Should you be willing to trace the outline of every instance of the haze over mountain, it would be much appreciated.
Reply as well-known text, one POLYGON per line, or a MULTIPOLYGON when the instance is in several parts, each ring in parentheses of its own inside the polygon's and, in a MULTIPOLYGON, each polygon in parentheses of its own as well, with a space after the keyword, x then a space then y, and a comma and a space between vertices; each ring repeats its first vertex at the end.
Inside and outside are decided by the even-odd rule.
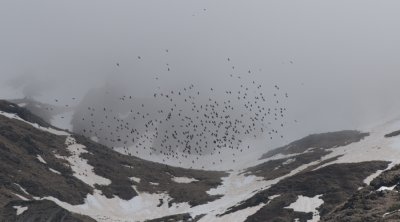
POLYGON ((50 0, 33 1, 3 1, 0 7, 0 221, 264 221, 400 221, 399 171, 400 147, 399 143, 400 77, 399 57, 400 18, 398 1, 392 0, 381 2, 372 0, 338 1, 246 1, 228 0, 112 1, 100 0, 55 2, 50 0))
POLYGON ((269 89, 276 83, 293 95, 289 107, 294 118, 304 123, 285 132, 288 139, 281 144, 308 134, 324 131, 359 127, 370 122, 376 122, 395 112, 400 106, 396 96, 398 92, 399 70, 397 63, 399 47, 397 43, 399 31, 393 27, 398 27, 397 1, 355 1, 351 3, 340 1, 331 2, 309 1, 298 3, 283 1, 266 2, 262 1, 245 2, 235 1, 174 1, 157 3, 122 1, 111 3, 107 1, 71 1, 63 3, 42 0, 38 2, 1 2, 0 20, 2 28, 0 63, 3 87, 1 87, 3 98, 16 98, 22 96, 21 91, 44 102, 53 102, 55 97, 67 99, 71 97, 82 98, 91 89, 109 83, 139 97, 148 96, 151 92, 152 80, 157 74, 166 88, 173 88, 195 83, 205 88, 219 85, 231 71, 231 65, 227 64, 226 58, 230 58, 235 67, 236 73, 245 73, 250 69, 257 80, 269 89), (167 62, 171 67, 171 72, 166 72, 167 62), (119 71, 114 65, 120 63, 119 71), (10 79, 15 84, 8 84, 10 79))

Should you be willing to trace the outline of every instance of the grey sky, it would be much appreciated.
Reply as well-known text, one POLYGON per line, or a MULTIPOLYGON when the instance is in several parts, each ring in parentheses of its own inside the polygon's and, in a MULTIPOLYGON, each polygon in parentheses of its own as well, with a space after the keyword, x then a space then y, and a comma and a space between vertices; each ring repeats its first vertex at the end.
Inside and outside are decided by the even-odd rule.
POLYGON ((29 76, 29 92, 39 93, 36 88, 43 90, 38 99, 51 102, 54 97, 67 98, 74 96, 82 97, 88 89, 101 86, 106 82, 124 86, 129 93, 145 97, 151 90, 151 82, 156 75, 160 77, 164 87, 174 87, 192 82, 205 86, 216 86, 228 83, 225 76, 232 71, 225 58, 231 58, 236 73, 244 73, 251 68, 254 77, 268 89, 277 83, 291 95, 289 103, 290 117, 301 122, 287 129, 287 142, 308 133, 358 127, 385 118, 400 109, 399 92, 400 24, 400 2, 367 0, 347 1, 284 1, 239 1, 233 0, 225 1, 193 1, 189 0, 175 1, 104 1, 64 1, 41 0, 37 1, 1 1, 0 6, 0 56, 1 96, 5 98, 17 97, 8 80, 21 76, 29 76), (171 72, 165 72, 167 62, 171 68, 171 72), (119 69, 114 65, 120 63, 119 69))

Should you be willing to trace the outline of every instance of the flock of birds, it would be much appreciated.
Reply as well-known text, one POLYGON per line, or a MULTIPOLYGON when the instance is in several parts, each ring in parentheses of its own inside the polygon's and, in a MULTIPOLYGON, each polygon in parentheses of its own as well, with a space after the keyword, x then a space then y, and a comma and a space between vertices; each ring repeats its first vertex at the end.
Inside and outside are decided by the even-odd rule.
MULTIPOLYGON (((235 74, 235 67, 232 63, 230 58, 225 59, 232 72, 226 76, 226 85, 218 87, 208 87, 192 84, 179 88, 164 90, 156 86, 162 83, 161 76, 154 77, 155 88, 154 92, 145 98, 138 98, 133 95, 117 95, 105 90, 102 98, 113 100, 113 105, 97 104, 85 104, 85 109, 75 113, 74 118, 79 121, 80 127, 74 127, 74 131, 84 135, 127 155, 138 155, 144 152, 147 156, 161 155, 163 163, 168 160, 194 164, 206 155, 220 155, 217 161, 213 161, 214 166, 228 160, 234 163, 240 154, 251 146, 243 146, 243 141, 252 138, 267 138, 271 140, 275 138, 283 138, 283 129, 288 121, 285 120, 287 110, 285 100, 289 97, 288 93, 283 91, 278 85, 273 85, 272 95, 266 95, 262 85, 254 79, 251 69, 243 74, 235 74), (224 156, 224 148, 233 150, 231 158, 224 156)), ((167 63, 166 72, 171 72, 171 67, 167 63)), ((120 68, 120 63, 116 63, 116 68, 120 68)), ((138 55, 137 59, 143 59, 138 55)), ((59 103, 58 98, 54 102, 59 103)))

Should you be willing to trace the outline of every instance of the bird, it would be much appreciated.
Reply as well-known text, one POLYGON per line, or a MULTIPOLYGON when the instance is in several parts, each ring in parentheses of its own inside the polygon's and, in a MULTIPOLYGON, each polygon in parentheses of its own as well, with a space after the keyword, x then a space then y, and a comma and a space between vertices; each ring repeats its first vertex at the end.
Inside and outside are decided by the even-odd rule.
MULTIPOLYGON (((275 83, 273 93, 267 95, 264 91, 264 86, 257 81, 253 75, 245 75, 232 72, 225 76, 233 83, 221 84, 217 87, 206 88, 194 83, 186 84, 180 87, 175 87, 168 90, 163 90, 158 86, 159 76, 154 77, 156 87, 151 87, 155 90, 148 95, 146 103, 129 94, 121 95, 116 95, 117 107, 125 107, 118 111, 107 108, 90 104, 80 118, 83 126, 80 133, 89 136, 96 135, 100 141, 110 147, 124 147, 121 152, 127 155, 136 155, 146 153, 153 156, 158 155, 162 156, 163 162, 176 161, 182 165, 182 159, 189 159, 192 166, 201 163, 201 158, 207 153, 221 160, 213 162, 215 166, 231 158, 230 162, 236 164, 238 155, 243 152, 241 145, 246 138, 254 138, 263 137, 271 139, 283 139, 282 129, 287 127, 285 120, 287 110, 284 101, 289 95, 275 83), (224 149, 232 149, 233 153, 232 157, 224 156, 224 149), (151 108, 154 104, 163 104, 163 107, 151 108), (152 146, 146 145, 146 141, 151 141, 152 146)), ((112 96, 112 92, 106 92, 108 98, 112 96)), ((167 71, 171 70, 167 62, 167 71)), ((232 60, 227 56, 227 62, 232 60)), ((250 69, 246 72, 251 73, 250 69)))

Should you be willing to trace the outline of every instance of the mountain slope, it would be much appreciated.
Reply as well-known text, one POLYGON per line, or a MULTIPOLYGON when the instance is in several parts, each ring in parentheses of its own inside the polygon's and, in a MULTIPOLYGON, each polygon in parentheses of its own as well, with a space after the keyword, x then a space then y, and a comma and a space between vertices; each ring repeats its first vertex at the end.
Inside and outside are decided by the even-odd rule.
POLYGON ((394 221, 400 217, 397 187, 400 177, 400 144, 396 132, 400 127, 397 121, 378 126, 368 133, 356 131, 343 131, 311 135, 287 145, 269 152, 251 162, 245 168, 226 172, 185 169, 148 161, 116 152, 85 137, 54 128, 27 110, 5 101, 0 101, 0 221, 183 221, 374 221, 394 221))
POLYGON ((0 120, 0 177, 3 192, 0 193, 0 206, 5 207, 10 201, 21 200, 39 201, 45 199, 56 200, 71 205, 83 205, 88 203, 88 196, 117 200, 121 202, 131 200, 138 196, 138 192, 145 192, 159 205, 171 206, 177 203, 185 202, 189 206, 193 206, 206 203, 220 197, 216 195, 210 195, 205 192, 221 184, 221 178, 227 173, 219 172, 209 172, 172 167, 122 155, 80 136, 50 128, 43 124, 39 118, 26 114, 27 111, 12 104, 3 101, 1 105, 0 120), (175 182, 176 178, 192 178, 197 181, 189 183, 183 183, 175 182), (24 113, 20 118, 19 113, 24 113), (24 121, 22 117, 28 117, 24 121))

